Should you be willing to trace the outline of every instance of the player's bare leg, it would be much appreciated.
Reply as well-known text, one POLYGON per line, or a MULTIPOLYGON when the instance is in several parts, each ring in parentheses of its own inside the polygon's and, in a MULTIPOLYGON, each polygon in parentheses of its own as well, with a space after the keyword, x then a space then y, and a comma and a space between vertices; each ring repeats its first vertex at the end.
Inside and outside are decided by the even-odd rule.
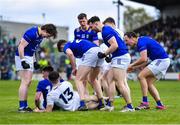
POLYGON ((140 82, 142 94, 142 100, 141 104, 137 107, 134 109, 138 110, 145 109, 149 109, 150 107, 149 106, 148 97, 147 99, 148 92, 148 88, 147 77, 152 75, 152 72, 146 67, 139 73, 138 78, 140 82))
POLYGON ((98 108, 100 109, 100 108, 104 107, 103 100, 103 95, 102 91, 101 86, 99 83, 98 81, 97 83, 97 79, 96 79, 100 71, 100 68, 98 67, 94 67, 96 68, 92 68, 92 70, 89 75, 89 80, 93 85, 93 87, 96 93, 99 100, 99 104, 98 108))
POLYGON ((25 70, 21 70, 20 72, 19 70, 19 74, 21 79, 21 83, 19 89, 19 96, 20 106, 19 111, 20 111, 25 108, 28 108, 27 99, 29 85, 31 84, 32 75, 33 75, 32 71, 25 70), (21 107, 21 105, 25 106, 23 107, 21 107), (23 102, 25 104, 22 104, 23 102))
POLYGON ((78 92, 80 96, 81 101, 80 102, 80 109, 78 110, 87 110, 87 108, 85 104, 85 100, 84 102, 85 98, 85 94, 84 96, 85 88, 83 84, 83 81, 87 80, 88 73, 91 71, 91 67, 85 66, 79 66, 78 69, 75 80, 76 85, 78 92))
POLYGON ((114 80, 116 81, 118 89, 119 89, 121 93, 127 104, 121 112, 131 111, 135 111, 134 110, 132 105, 131 96, 129 92, 128 89, 125 84, 124 81, 126 77, 126 70, 121 69, 117 68, 113 68, 113 70, 114 80))
POLYGON ((159 93, 154 84, 155 84, 156 79, 157 80, 153 75, 153 73, 151 76, 147 77, 148 89, 152 97, 153 97, 157 104, 156 108, 159 109, 166 109, 166 107, 162 104, 159 93))

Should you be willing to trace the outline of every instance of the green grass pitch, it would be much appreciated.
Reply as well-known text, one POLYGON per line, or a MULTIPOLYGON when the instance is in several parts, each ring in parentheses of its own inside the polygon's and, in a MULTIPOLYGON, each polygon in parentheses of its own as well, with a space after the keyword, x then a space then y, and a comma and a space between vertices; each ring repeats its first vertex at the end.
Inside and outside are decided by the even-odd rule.
MULTIPOLYGON (((125 104, 123 99, 121 98, 116 99, 115 104, 115 111, 111 112, 93 111, 80 112, 80 111, 73 112, 63 111, 58 111, 50 113, 17 113, 18 105, 18 93, 19 81, 0 81, 0 124, 176 124, 180 123, 180 81, 160 81, 156 83, 156 85, 160 93, 163 103, 167 106, 167 110, 161 111, 155 109, 155 103, 151 96, 149 95, 150 104, 151 108, 150 110, 124 113, 119 112, 120 108, 122 108, 125 104)), ((141 95, 140 86, 138 82, 129 81, 133 102, 134 107, 140 104, 141 99, 141 95)), ((29 97, 28 101, 30 107, 34 108, 34 103, 35 89, 38 81, 33 81, 30 87, 29 93, 29 97)))

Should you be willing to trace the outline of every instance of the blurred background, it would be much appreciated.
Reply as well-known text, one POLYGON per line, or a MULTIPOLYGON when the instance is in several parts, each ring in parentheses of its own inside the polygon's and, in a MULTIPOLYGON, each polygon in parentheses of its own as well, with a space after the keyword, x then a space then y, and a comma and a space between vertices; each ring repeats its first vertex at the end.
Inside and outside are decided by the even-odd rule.
MULTIPOLYGON (((63 74, 65 79, 71 79, 71 75, 68 76, 71 70, 70 63, 69 61, 63 53, 58 53, 56 48, 56 44, 59 39, 73 40, 74 36, 73 32, 75 28, 79 27, 77 16, 82 12, 87 14, 88 18, 92 16, 96 15, 100 17, 102 21, 109 16, 113 17, 116 21, 117 27, 123 31, 134 31, 141 35, 148 35, 156 39, 162 45, 169 55, 171 61, 171 65, 166 76, 162 79, 180 80, 180 10, 180 1, 174 0, 114 0, 45 0, 31 0, 27 1, 21 0, 1 0, 0 3, 0 79, 7 79, 18 80, 17 74, 15 70, 14 59, 15 51, 20 40, 25 30, 30 27, 35 25, 39 26, 48 23, 52 23, 56 25, 58 29, 58 37, 54 40, 50 39, 46 39, 42 42, 41 47, 37 52, 39 63, 42 67, 50 64, 57 70, 63 74)), ((140 55, 134 50, 130 50, 132 61, 137 59, 140 55)), ((34 79, 42 79, 39 77, 40 71, 35 71, 34 79)), ((129 74, 129 79, 136 80, 136 73, 129 74)))

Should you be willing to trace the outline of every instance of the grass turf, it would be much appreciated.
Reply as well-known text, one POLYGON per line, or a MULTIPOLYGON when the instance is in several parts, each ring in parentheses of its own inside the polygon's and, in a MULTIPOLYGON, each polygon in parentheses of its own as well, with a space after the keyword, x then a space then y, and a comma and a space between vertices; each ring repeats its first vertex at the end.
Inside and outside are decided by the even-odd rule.
MULTIPOLYGON (((167 110, 160 111, 155 109, 155 102, 149 94, 149 98, 151 109, 147 111, 140 111, 124 113, 119 112, 120 108, 121 108, 126 104, 122 98, 115 99, 115 111, 111 112, 93 111, 80 112, 80 111, 73 112, 63 111, 57 111, 50 113, 17 113, 18 105, 18 93, 19 81, 0 81, 0 124, 176 124, 180 123, 180 81, 160 81, 156 83, 156 85, 160 93, 161 98, 163 102, 167 107, 167 110)), ((129 81, 132 97, 134 107, 140 104, 141 98, 141 94, 140 87, 138 82, 129 81)), ((34 103, 35 89, 38 82, 34 80, 30 87, 29 94, 28 102, 30 107, 34 108, 34 103)))

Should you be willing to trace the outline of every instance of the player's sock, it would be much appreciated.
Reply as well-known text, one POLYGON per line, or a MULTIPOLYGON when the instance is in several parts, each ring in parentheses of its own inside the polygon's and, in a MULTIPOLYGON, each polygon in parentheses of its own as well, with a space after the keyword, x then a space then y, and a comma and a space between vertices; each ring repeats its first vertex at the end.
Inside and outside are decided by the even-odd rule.
POLYGON ((159 100, 160 101, 156 101, 158 107, 159 106, 163 106, 162 102, 159 100))
POLYGON ((127 107, 131 109, 133 109, 133 107, 131 103, 130 103, 126 105, 128 106, 127 107))
POLYGON ((106 105, 111 107, 112 106, 111 102, 112 103, 108 98, 107 103, 106 105))
POLYGON ((24 101, 19 101, 19 108, 22 109, 27 107, 27 100, 22 100, 24 101))
POLYGON ((103 105, 102 99, 100 99, 98 100, 99 104, 99 105, 103 105))
POLYGON ((80 101, 80 106, 85 106, 85 101, 83 100, 80 101))
POLYGON ((142 101, 143 102, 148 103, 148 99, 147 96, 143 96, 142 101))

